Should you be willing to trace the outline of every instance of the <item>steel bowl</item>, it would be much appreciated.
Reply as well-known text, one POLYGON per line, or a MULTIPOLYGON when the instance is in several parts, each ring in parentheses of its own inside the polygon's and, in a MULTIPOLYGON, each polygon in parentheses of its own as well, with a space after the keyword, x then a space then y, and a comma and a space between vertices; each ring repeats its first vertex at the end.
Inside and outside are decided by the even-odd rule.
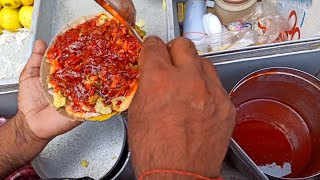
MULTIPOLYGON (((320 139, 320 81, 313 76, 304 72, 295 69, 287 68, 268 68, 253 73, 242 79, 233 89, 230 94, 231 99, 237 108, 238 112, 237 119, 238 123, 243 119, 253 118, 251 116, 267 119, 278 126, 288 135, 295 153, 294 160, 302 165, 300 171, 293 177, 275 177, 269 174, 270 179, 310 179, 319 178, 320 174, 320 157, 319 153, 320 145, 319 141, 320 139), (272 111, 261 108, 258 110, 251 110, 260 105, 256 103, 254 107, 243 106, 258 99, 264 99, 277 105, 276 109, 272 111), (284 106, 285 116, 281 117, 279 112, 283 110, 284 106), (299 121, 289 118, 290 115, 298 117, 299 121)), ((246 158, 247 155, 239 157, 241 159, 246 158)), ((234 144, 233 148, 237 148, 234 144)), ((255 169, 257 167, 254 163, 255 169)))
POLYGON ((52 178, 75 178, 90 177, 94 179, 104 179, 102 178, 112 179, 118 176, 119 172, 126 163, 129 153, 126 143, 126 127, 123 117, 118 115, 104 122, 85 122, 73 130, 63 135, 57 137, 48 144, 38 157, 33 160, 32 165, 41 178, 45 179, 52 178), (87 167, 83 166, 82 161, 89 163, 87 167))

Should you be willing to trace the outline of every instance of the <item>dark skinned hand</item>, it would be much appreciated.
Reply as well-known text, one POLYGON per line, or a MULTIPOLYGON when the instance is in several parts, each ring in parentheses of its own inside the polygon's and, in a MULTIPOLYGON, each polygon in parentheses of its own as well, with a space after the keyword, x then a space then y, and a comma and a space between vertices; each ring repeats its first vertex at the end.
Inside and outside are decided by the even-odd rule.
POLYGON ((20 76, 18 100, 18 108, 19 110, 15 117, 11 119, 8 123, 0 127, 0 179, 4 179, 8 175, 27 163, 39 154, 51 139, 69 131, 81 123, 79 122, 73 122, 68 119, 61 116, 48 102, 41 87, 40 78, 40 65, 47 47, 44 41, 36 41, 32 55, 29 60, 20 76))
MULTIPOLYGON (((210 178, 215 178, 220 176, 220 170, 233 130, 235 122, 235 109, 221 83, 215 68, 210 62, 198 56, 198 54, 193 43, 186 39, 180 38, 166 44, 157 37, 150 37, 145 40, 140 59, 141 66, 140 69, 140 84, 129 111, 129 143, 132 151, 132 155, 136 176, 141 176, 144 172, 155 169, 168 169, 186 171, 194 173, 210 178)), ((144 179, 188 179, 188 177, 179 176, 170 174, 171 175, 151 175, 144 179)))
POLYGON ((60 135, 69 131, 81 123, 79 122, 75 122, 63 117, 55 110, 53 106, 49 105, 48 101, 45 97, 40 81, 40 67, 42 59, 47 47, 44 41, 36 41, 32 56, 31 57, 28 62, 20 76, 18 104, 19 111, 17 115, 21 115, 30 130, 37 138, 46 140, 50 140, 58 135, 60 135))

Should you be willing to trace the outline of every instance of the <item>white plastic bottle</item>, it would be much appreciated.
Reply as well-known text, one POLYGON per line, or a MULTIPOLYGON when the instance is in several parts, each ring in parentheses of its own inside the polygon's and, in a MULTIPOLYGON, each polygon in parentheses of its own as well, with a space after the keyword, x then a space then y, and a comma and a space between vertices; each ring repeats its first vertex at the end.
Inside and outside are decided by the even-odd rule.
POLYGON ((206 13, 206 1, 204 0, 188 0, 186 3, 186 8, 184 25, 184 29, 183 36, 191 40, 196 41, 200 41, 204 36, 205 38, 206 34, 203 24, 203 17, 206 13))

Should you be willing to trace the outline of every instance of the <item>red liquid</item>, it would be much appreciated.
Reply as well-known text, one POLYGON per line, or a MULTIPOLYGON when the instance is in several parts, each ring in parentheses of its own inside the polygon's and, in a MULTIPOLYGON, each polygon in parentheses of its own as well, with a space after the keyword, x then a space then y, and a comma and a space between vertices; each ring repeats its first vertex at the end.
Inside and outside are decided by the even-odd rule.
POLYGON ((251 119, 242 122, 238 124, 234 133, 235 140, 241 145, 242 148, 247 150, 246 153, 255 160, 258 165, 263 165, 271 163, 270 159, 275 160, 272 162, 276 162, 277 165, 282 165, 286 162, 293 163, 294 150, 289 139, 281 130, 281 129, 270 123, 257 119, 251 119), (267 156, 263 154, 270 154, 267 156))
POLYGON ((295 177, 304 170, 308 162, 311 151, 311 142, 308 129, 301 117, 292 109, 286 105, 274 100, 263 99, 259 99, 244 103, 238 108, 237 123, 233 136, 236 141, 250 157, 266 174, 277 177, 295 177))
POLYGON ((276 126, 262 120, 256 119, 251 119, 243 121, 237 125, 233 136, 237 142, 245 151, 255 162, 259 166, 270 165, 274 163, 279 166, 283 166, 286 162, 287 163, 293 164, 294 150, 290 141, 288 137, 282 132, 280 128, 276 126))

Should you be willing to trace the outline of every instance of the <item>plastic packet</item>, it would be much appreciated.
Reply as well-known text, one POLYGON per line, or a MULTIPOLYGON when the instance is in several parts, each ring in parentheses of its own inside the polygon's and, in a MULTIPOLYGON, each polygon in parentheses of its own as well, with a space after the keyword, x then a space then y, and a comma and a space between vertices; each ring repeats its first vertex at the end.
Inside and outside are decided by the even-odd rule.
POLYGON ((258 38, 258 33, 252 30, 241 30, 243 31, 232 32, 228 31, 223 33, 208 35, 204 37, 201 41, 194 41, 195 44, 200 54, 211 52, 224 51, 222 50, 235 49, 242 48, 248 46, 253 45, 257 42, 258 38))
POLYGON ((255 12, 254 12, 249 20, 247 20, 247 23, 251 23, 253 26, 253 30, 257 31, 259 34, 259 38, 257 42, 257 44, 271 44, 271 43, 287 41, 288 39, 287 31, 291 30, 290 29, 289 22, 287 18, 284 18, 279 11, 276 5, 277 4, 272 3, 272 1, 262 1, 257 7, 255 12))
POLYGON ((234 42, 234 38, 237 33, 231 32, 223 32, 225 33, 220 33, 216 34, 208 35, 203 38, 199 41, 193 41, 196 46, 196 47, 200 54, 204 53, 221 51, 227 49, 230 45, 230 44, 234 42))
POLYGON ((256 44, 259 38, 259 36, 257 32, 253 30, 247 30, 249 31, 244 31, 238 34, 237 35, 237 41, 228 48, 230 49, 238 49, 252 45, 256 44))
POLYGON ((222 33, 209 35, 204 36, 201 40, 193 41, 197 48, 200 53, 206 53, 232 49, 238 49, 246 47, 252 45, 269 44, 277 42, 283 42, 288 40, 288 33, 286 32, 290 30, 289 22, 287 18, 284 18, 278 10, 277 6, 271 1, 262 1, 256 6, 256 10, 251 14, 243 19, 237 22, 230 23, 225 29, 222 33))
POLYGON ((286 32, 289 30, 289 26, 288 21, 283 18, 280 16, 267 16, 269 17, 262 18, 258 20, 258 28, 262 30, 263 34, 259 36, 258 44, 269 44, 277 42, 283 42, 288 40, 288 37, 286 32))

